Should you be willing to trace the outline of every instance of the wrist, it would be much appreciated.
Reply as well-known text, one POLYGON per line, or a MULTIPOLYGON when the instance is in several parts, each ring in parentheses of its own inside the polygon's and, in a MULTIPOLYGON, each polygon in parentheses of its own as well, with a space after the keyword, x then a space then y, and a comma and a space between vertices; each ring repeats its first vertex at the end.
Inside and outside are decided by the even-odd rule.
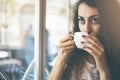
POLYGON ((111 73, 110 73, 108 65, 105 57, 102 57, 96 60, 96 65, 97 69, 99 72, 100 76, 100 80, 111 80, 111 73))
POLYGON ((108 67, 107 62, 105 57, 100 57, 102 58, 98 58, 96 61, 96 63, 97 69, 100 71, 98 72, 105 73, 105 71, 108 71, 108 67))
POLYGON ((109 72, 109 68, 108 70, 100 71, 99 72, 100 76, 100 80, 111 80, 111 73, 109 72))
POLYGON ((59 52, 56 58, 57 63, 65 63, 67 60, 67 56, 63 54, 59 54, 59 52))
POLYGON ((65 52, 64 52, 61 50, 59 50, 58 53, 58 55, 57 55, 60 60, 65 61, 66 61, 69 55, 69 53, 65 52))

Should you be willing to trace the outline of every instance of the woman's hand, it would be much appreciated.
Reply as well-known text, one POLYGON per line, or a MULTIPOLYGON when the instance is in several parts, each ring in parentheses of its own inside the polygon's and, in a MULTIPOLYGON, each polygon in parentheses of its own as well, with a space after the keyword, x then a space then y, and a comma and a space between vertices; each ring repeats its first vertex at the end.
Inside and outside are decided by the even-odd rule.
POLYGON ((88 41, 84 43, 84 47, 85 45, 84 50, 91 54, 94 58, 96 63, 96 67, 100 74, 100 80, 111 80, 110 77, 110 75, 108 67, 107 62, 105 57, 104 48, 103 46, 97 38, 91 35, 87 36, 82 36, 88 41))
POLYGON ((59 47, 58 51, 58 55, 57 56, 54 64, 55 64, 52 69, 51 74, 50 72, 49 79, 47 80, 61 80, 61 79, 63 72, 64 68, 67 58, 70 54, 71 52, 75 47, 75 46, 74 42, 72 38, 72 34, 69 34, 65 36, 59 41, 58 49, 59 47))
POLYGON ((68 34, 62 38, 59 42, 58 47, 58 56, 60 54, 64 55, 65 58, 67 58, 73 50, 75 48, 75 44, 72 38, 72 34, 68 33, 70 34, 68 34))
POLYGON ((104 48, 102 44, 101 44, 97 38, 91 35, 87 36, 82 36, 88 41, 83 44, 85 45, 84 50, 85 50, 93 56, 96 60, 104 57, 104 48))
POLYGON ((96 63, 97 68, 100 70, 101 69, 102 71, 103 66, 100 65, 104 64, 103 61, 106 62, 104 51, 104 47, 103 46, 96 37, 95 37, 91 35, 87 36, 82 36, 88 41, 84 43, 84 47, 85 45, 84 50, 91 54, 94 58, 96 63), (97 63, 102 63, 100 64, 97 63))

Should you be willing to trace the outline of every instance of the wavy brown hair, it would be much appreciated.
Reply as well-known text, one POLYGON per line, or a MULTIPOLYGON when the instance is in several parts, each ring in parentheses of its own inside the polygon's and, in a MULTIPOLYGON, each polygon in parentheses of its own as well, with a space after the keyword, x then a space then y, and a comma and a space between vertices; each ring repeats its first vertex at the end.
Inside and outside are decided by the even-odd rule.
MULTIPOLYGON (((110 33, 111 33, 110 30, 111 32, 110 27, 108 31, 108 26, 106 24, 107 22, 104 15, 104 9, 101 7, 102 3, 101 5, 101 0, 78 0, 75 5, 74 7, 74 11, 73 24, 73 33, 78 32, 80 31, 78 23, 78 8, 81 3, 85 3, 90 7, 96 8, 100 14, 100 29, 97 35, 97 37, 102 44, 103 44, 105 50, 105 54, 108 61, 110 57, 112 52, 112 47, 110 33)), ((86 60, 86 57, 90 55, 90 54, 83 50, 82 50, 75 48, 72 52, 72 53, 68 59, 67 64, 66 62, 66 66, 63 73, 62 80, 70 80, 70 78, 71 76, 75 77, 71 79, 73 80, 77 80, 77 78, 78 74, 80 78, 81 71, 83 67, 86 60), (76 72, 73 72, 73 68, 74 70, 76 72), (71 74, 73 73, 76 75, 71 74)))

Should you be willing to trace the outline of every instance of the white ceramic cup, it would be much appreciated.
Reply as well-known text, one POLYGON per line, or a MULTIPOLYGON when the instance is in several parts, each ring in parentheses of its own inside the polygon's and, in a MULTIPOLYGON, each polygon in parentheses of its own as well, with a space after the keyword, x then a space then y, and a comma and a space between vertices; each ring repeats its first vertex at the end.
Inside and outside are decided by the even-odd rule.
POLYGON ((82 49, 84 48, 84 44, 86 42, 88 41, 83 37, 83 35, 86 36, 90 35, 86 32, 75 32, 73 36, 75 44, 77 48, 82 49), (81 42, 85 42, 83 43, 81 42))

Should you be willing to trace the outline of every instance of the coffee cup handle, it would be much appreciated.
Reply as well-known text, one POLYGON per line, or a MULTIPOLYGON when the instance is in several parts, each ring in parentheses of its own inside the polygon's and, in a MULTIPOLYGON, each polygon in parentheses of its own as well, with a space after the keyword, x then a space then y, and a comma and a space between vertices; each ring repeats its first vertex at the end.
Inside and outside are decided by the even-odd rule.
POLYGON ((74 35, 72 35, 72 38, 74 42, 74 35))

